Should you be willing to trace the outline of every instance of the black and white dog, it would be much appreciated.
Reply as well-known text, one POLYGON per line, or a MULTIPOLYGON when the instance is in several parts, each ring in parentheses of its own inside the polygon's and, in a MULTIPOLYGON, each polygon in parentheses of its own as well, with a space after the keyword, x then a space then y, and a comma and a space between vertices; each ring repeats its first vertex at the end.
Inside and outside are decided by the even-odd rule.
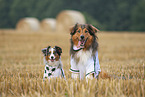
POLYGON ((50 79, 49 78, 57 77, 61 77, 65 78, 64 71, 62 67, 61 57, 62 49, 60 47, 56 46, 53 48, 50 47, 52 46, 48 46, 47 48, 42 49, 42 51, 44 55, 44 59, 45 69, 44 73, 43 80, 46 78, 50 79))

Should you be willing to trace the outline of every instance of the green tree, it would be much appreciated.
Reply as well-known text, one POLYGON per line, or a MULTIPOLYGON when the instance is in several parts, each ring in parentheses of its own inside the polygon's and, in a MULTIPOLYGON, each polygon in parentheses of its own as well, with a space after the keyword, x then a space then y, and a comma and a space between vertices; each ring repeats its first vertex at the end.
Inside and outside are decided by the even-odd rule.
POLYGON ((143 0, 143 1, 138 3, 133 9, 132 12, 132 16, 131 14, 132 18, 131 16, 132 22, 132 24, 130 28, 131 30, 140 31, 145 31, 145 1, 143 0))
POLYGON ((14 28, 16 24, 21 18, 28 17, 35 17, 41 20, 45 18, 54 18, 57 16, 60 11, 68 9, 75 10, 83 12, 87 20, 87 22, 99 27, 102 30, 119 30, 117 31, 124 30, 133 30, 144 31, 144 19, 145 15, 144 14, 145 10, 144 5, 145 5, 144 0, 88 0, 61 0, 13 0, 0 0, 0 28, 14 28))
POLYGON ((13 26, 12 22, 11 22, 9 14, 11 9, 10 8, 12 1, 13 0, 0 0, 0 28, 12 28, 13 26))

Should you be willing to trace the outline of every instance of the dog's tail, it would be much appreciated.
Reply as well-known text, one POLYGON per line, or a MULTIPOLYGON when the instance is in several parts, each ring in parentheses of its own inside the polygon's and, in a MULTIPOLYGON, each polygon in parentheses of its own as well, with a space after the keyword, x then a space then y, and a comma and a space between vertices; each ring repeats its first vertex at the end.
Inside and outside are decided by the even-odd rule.
POLYGON ((109 74, 103 71, 102 70, 99 74, 98 78, 101 79, 99 78, 104 79, 110 79, 111 77, 109 74))
POLYGON ((102 70, 99 74, 98 78, 105 79, 122 79, 123 80, 128 79, 132 79, 132 77, 131 76, 127 77, 123 75, 121 76, 114 75, 110 75, 107 73, 103 71, 102 73, 102 70))

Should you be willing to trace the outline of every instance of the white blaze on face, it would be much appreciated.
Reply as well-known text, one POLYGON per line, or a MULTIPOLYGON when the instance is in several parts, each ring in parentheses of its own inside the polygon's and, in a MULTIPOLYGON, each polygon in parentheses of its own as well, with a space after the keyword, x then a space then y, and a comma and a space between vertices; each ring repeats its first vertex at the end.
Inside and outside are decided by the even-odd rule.
POLYGON ((54 60, 55 58, 55 56, 53 52, 54 52, 54 48, 50 48, 49 50, 51 53, 49 57, 49 59, 52 59, 52 56, 54 60))

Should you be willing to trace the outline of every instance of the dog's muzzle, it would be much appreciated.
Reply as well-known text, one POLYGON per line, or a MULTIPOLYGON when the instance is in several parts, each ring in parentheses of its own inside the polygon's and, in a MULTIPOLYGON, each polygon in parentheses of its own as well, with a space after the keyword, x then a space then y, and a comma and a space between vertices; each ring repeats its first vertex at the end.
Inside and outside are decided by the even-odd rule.
POLYGON ((84 46, 88 38, 85 39, 83 35, 82 36, 81 34, 80 39, 78 42, 78 46, 76 47, 80 48, 84 48, 84 46))
POLYGON ((55 59, 52 55, 50 59, 52 63, 53 61, 54 63, 55 59))

